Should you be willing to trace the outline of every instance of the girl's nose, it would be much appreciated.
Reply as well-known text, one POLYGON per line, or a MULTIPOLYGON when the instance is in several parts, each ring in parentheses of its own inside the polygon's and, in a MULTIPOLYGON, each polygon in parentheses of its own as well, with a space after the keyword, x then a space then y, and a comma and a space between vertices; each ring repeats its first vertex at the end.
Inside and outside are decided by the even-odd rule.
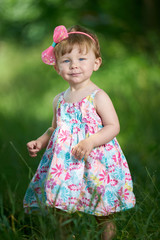
POLYGON ((78 65, 76 61, 72 61, 70 65, 70 67, 71 69, 78 68, 78 65))

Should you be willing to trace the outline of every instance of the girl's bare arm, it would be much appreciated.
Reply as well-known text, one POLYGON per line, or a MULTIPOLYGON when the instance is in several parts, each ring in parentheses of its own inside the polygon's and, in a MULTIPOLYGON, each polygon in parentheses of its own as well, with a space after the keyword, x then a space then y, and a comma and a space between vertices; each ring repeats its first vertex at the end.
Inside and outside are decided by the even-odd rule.
POLYGON ((103 128, 96 133, 85 139, 81 141, 73 148, 72 153, 77 159, 82 159, 83 156, 85 161, 88 157, 89 153, 91 152, 94 147, 97 147, 107 143, 117 136, 120 130, 120 127, 118 118, 112 102, 107 94, 102 90, 96 94, 94 101, 96 110, 102 121, 103 127, 103 128))
POLYGON ((98 92, 95 97, 95 106, 97 113, 100 117, 102 121, 103 127, 101 130, 91 136, 90 137, 90 141, 91 139, 93 143, 93 147, 97 147, 101 145, 105 144, 110 141, 115 137, 117 136, 120 130, 120 126, 117 114, 111 100, 107 94, 102 90, 98 92))
POLYGON ((56 109, 57 103, 59 96, 58 94, 54 99, 53 102, 53 115, 52 126, 49 128, 47 130, 44 134, 37 139, 27 143, 27 147, 30 155, 32 157, 36 157, 38 152, 42 149, 46 147, 48 144, 50 138, 57 125, 56 122, 56 109))

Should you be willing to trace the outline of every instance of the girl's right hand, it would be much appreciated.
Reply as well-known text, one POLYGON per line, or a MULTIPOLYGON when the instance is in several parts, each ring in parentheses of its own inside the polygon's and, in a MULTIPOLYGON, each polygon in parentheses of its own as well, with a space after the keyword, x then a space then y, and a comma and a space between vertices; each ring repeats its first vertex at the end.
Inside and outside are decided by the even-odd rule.
POLYGON ((38 152, 42 149, 42 143, 41 142, 37 140, 32 140, 34 141, 31 141, 27 143, 27 148, 29 152, 29 155, 32 157, 36 157, 38 152))

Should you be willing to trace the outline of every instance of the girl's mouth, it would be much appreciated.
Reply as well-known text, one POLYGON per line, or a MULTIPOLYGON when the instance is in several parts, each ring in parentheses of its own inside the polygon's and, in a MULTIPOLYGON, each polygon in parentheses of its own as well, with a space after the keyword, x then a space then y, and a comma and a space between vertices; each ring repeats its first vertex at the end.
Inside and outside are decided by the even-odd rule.
POLYGON ((74 76, 78 76, 82 73, 72 73, 69 75, 74 76))

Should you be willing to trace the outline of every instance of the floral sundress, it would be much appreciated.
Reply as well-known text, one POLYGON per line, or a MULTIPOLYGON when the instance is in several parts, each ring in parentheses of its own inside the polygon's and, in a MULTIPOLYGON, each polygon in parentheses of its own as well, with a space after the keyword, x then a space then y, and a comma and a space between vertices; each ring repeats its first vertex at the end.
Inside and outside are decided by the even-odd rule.
POLYGON ((72 148, 78 143, 103 128, 102 122, 94 107, 94 99, 95 95, 100 89, 96 90, 90 95, 75 103, 69 103, 64 100, 64 91, 60 96, 57 105, 57 111, 56 115, 57 119, 57 127, 54 131, 51 137, 45 152, 40 162, 37 170, 26 192, 24 199, 24 204, 25 212, 28 213, 47 207, 54 207, 69 212, 81 211, 87 213, 99 216, 105 216, 115 212, 123 211, 134 207, 135 203, 135 199, 130 171, 125 157, 116 139, 114 139, 104 145, 94 148, 89 155, 88 159, 84 162, 83 158, 80 160, 75 159, 71 152, 72 148))

